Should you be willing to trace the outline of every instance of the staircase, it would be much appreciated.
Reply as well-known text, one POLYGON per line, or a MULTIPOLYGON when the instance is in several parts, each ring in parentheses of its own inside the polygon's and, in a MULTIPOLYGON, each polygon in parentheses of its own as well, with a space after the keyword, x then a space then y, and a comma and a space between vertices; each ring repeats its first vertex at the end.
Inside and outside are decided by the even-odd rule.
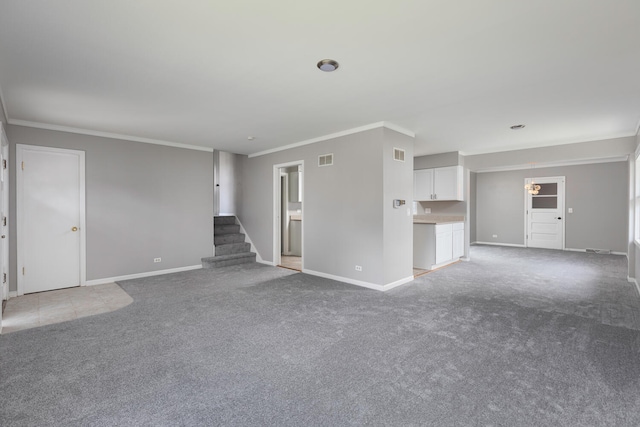
POLYGON ((236 224, 236 220, 235 216, 216 216, 214 219, 214 235, 215 257, 202 258, 202 264, 203 268, 215 268, 246 263, 255 262, 256 257, 255 253, 250 252, 251 244, 245 241, 245 235, 240 232, 240 225, 236 224))

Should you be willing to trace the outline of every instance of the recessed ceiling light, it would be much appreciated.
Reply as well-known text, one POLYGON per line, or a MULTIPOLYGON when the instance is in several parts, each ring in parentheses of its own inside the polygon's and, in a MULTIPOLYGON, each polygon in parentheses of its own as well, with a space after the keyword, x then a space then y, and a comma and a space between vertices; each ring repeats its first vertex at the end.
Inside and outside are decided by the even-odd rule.
POLYGON ((255 137, 253 136, 248 136, 247 139, 250 140, 250 141, 255 139, 255 137))
POLYGON ((526 126, 524 124, 521 124, 517 125, 512 125, 510 128, 513 130, 517 130, 522 129, 526 126))
POLYGON ((317 63, 317 67, 321 70, 325 72, 331 72, 336 70, 339 66, 338 62, 334 60, 330 59, 323 59, 317 63))

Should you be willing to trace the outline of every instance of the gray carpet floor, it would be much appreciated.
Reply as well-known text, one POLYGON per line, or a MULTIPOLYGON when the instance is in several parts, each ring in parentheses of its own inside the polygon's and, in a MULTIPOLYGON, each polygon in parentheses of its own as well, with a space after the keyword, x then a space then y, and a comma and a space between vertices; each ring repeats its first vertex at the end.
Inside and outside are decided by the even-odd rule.
POLYGON ((115 312, 0 336, 0 426, 215 425, 337 426, 341 425, 466 426, 640 426, 640 299, 634 287, 626 281, 626 257, 528 249, 473 246, 471 259, 423 276, 407 285, 382 293, 287 270, 255 264, 194 271, 122 282, 121 286, 135 299, 132 304, 115 312))

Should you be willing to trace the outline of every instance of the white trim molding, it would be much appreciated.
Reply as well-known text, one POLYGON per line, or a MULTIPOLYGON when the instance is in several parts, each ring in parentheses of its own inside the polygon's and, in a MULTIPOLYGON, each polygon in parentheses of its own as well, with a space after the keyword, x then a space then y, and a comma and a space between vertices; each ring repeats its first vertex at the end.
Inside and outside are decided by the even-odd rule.
POLYGON ((194 270, 202 269, 202 265, 192 265, 194 266, 189 266, 155 271, 126 275, 107 278, 97 279, 90 280, 86 281, 85 286, 92 286, 105 284, 109 283, 113 283, 119 281, 135 279, 155 276, 175 273, 194 270))
POLYGON ((290 144, 283 146, 254 153, 248 155, 249 158, 261 156, 298 147, 341 137, 379 128, 387 128, 415 139, 415 133, 388 122, 378 122, 334 133, 290 144))
POLYGON ((29 121, 8 119, 9 124, 27 127, 49 130, 65 132, 77 134, 86 135, 144 143, 181 148, 200 151, 213 152, 213 148, 180 143, 135 136, 77 128, 29 121))
MULTIPOLYGON (((588 253, 587 249, 566 248, 565 248, 564 251, 578 252, 588 253)), ((629 257, 628 256, 627 253, 623 252, 613 251, 609 251, 609 253, 607 254, 620 256, 620 255, 629 257)), ((594 252, 589 252, 592 253, 594 252)))
POLYGON ((306 269, 303 269, 302 272, 303 273, 324 278, 341 282, 366 288, 374 290, 386 292, 392 289, 410 282, 414 280, 414 276, 412 275, 403 279, 383 285, 380 285, 348 278, 306 269))
POLYGON ((524 248, 527 247, 523 244, 511 244, 507 243, 489 242, 477 241, 472 243, 472 245, 485 245, 496 246, 515 247, 524 248))
POLYGON ((627 161, 630 157, 626 155, 624 156, 619 156, 604 158, 597 158, 563 161, 553 162, 535 163, 535 169, 532 169, 532 165, 531 163, 508 166, 503 166, 483 168, 471 171, 475 173, 484 173, 497 172, 521 170, 529 169, 538 173, 538 169, 556 167, 560 167, 581 165, 605 163, 627 161))

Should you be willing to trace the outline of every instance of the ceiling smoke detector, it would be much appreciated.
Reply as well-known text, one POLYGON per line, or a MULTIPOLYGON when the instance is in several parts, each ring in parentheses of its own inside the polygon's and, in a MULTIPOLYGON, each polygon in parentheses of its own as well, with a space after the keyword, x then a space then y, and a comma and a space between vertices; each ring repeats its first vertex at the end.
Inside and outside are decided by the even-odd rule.
POLYGON ((326 72, 330 72, 334 71, 339 67, 339 63, 337 61, 330 59, 323 59, 317 63, 317 67, 322 71, 326 72))
POLYGON ((526 126, 523 124, 517 124, 519 125, 514 125, 510 126, 510 129, 515 130, 523 129, 526 126))

